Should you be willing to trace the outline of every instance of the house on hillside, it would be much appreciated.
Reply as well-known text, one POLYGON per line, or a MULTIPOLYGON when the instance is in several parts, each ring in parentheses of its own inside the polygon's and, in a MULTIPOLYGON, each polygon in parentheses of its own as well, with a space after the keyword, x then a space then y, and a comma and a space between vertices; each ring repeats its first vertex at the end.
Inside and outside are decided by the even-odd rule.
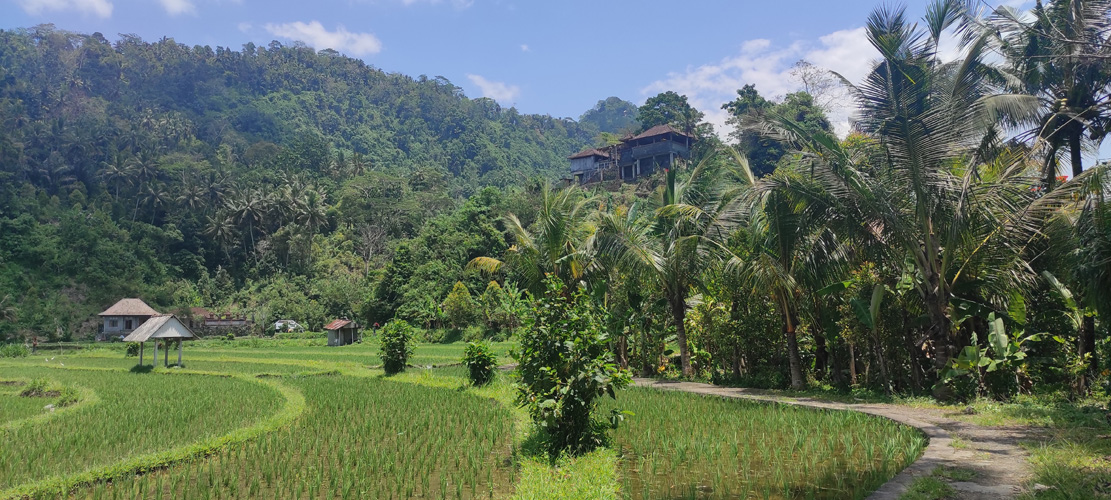
POLYGON ((136 329, 151 317, 160 315, 160 313, 149 306, 143 300, 136 298, 126 298, 119 301, 98 315, 102 322, 100 332, 97 337, 98 340, 107 340, 111 338, 127 335, 136 329))
POLYGON ((624 138, 620 143, 601 150, 590 148, 570 156, 571 173, 577 183, 584 184, 620 178, 625 181, 632 181, 660 170, 670 168, 678 158, 690 159, 691 148, 696 138, 669 125, 657 125, 640 134, 624 138))
POLYGON ((336 319, 323 328, 327 332, 328 346, 338 346, 349 345, 361 340, 361 336, 358 325, 353 321, 345 319, 336 319))

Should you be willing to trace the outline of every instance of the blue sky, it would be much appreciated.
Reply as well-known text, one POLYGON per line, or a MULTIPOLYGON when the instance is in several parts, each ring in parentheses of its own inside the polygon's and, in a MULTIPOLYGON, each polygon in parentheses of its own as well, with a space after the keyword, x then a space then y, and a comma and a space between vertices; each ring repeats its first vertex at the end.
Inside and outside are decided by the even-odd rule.
MULTIPOLYGON (((684 94, 721 129, 725 118, 719 107, 746 83, 755 83, 762 94, 772 98, 795 90, 799 84, 790 76, 790 66, 801 58, 857 81, 865 74, 875 53, 863 37, 865 17, 881 0, 755 2, 743 0, 660 1, 410 0, 0 0, 0 28, 8 29, 50 22, 61 28, 85 33, 99 31, 113 41, 119 33, 136 34, 149 41, 166 36, 190 45, 241 47, 245 42, 301 41, 318 49, 333 48, 390 72, 446 77, 472 97, 487 96, 525 112, 576 118, 600 99, 613 95, 638 103, 661 91, 674 90, 684 94)), ((910 2, 908 11, 919 18, 925 2, 910 2)), ((842 129, 848 121, 845 112, 834 111, 835 120, 842 129)), ((1005 0, 1022 6, 1024 0, 1005 0)))

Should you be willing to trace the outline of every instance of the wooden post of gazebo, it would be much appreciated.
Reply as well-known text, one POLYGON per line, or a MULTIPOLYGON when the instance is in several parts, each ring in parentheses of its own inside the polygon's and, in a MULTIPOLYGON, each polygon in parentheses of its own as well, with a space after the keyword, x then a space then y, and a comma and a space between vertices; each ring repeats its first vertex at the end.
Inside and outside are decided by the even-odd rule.
POLYGON ((177 364, 180 368, 182 365, 182 340, 178 340, 178 360, 177 364))
POLYGON ((156 339, 153 346, 154 351, 153 355, 152 366, 156 366, 157 362, 158 348, 158 343, 156 339))
POLYGON ((146 343, 140 342, 140 355, 139 353, 140 360, 139 365, 142 366, 143 362, 143 351, 145 344, 146 343))

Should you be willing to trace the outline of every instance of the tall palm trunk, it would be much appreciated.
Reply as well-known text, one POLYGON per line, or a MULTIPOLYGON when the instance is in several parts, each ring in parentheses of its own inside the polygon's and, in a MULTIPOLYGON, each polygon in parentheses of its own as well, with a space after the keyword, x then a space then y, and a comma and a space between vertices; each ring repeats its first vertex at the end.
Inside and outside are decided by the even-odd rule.
POLYGON ((801 366, 801 358, 799 352, 797 338, 797 319, 795 314, 788 307, 784 307, 784 331, 787 344, 789 365, 792 389, 801 390, 804 386, 804 381, 801 366))
MULTIPOLYGON (((1096 357, 1095 342, 1095 329, 1094 318, 1086 316, 1082 319, 1078 334, 1078 353, 1082 356, 1088 353, 1091 357, 1090 364, 1092 372, 1098 371, 1099 362, 1096 357)), ((1084 133, 1082 128, 1076 126, 1076 130, 1069 134, 1070 160, 1071 158, 1072 176, 1075 178, 1083 173, 1081 143, 1081 135, 1084 133)))
POLYGON ((693 376, 690 355, 685 328, 686 303, 685 298, 680 293, 675 293, 673 297, 669 300, 674 323, 676 327, 677 341, 679 345, 682 373, 684 377, 689 377, 693 376))

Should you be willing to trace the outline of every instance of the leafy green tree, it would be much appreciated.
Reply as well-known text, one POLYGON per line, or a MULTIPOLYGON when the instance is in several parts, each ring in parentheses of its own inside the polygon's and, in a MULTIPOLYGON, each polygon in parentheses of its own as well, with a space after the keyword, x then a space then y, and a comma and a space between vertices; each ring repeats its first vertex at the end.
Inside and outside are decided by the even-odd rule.
POLYGON ((666 91, 648 99, 645 104, 638 109, 636 121, 640 123, 642 131, 660 125, 671 125, 683 132, 694 136, 700 132, 699 127, 704 118, 704 114, 691 106, 685 95, 680 95, 673 91, 666 91))
POLYGON ((451 291, 447 296, 442 306, 450 324, 453 328, 460 329, 470 325, 474 321, 477 311, 477 307, 468 288, 461 282, 456 282, 451 291))
POLYGON ((637 128, 638 107, 634 104, 616 97, 609 97, 599 101, 594 107, 583 114, 579 119, 581 123, 594 125, 600 132, 614 134, 629 132, 637 128))
POLYGON ((615 365, 604 327, 604 312, 597 309, 581 287, 570 288, 555 276, 549 276, 544 281, 545 291, 535 304, 527 324, 527 333, 522 336, 520 350, 515 353, 520 380, 517 397, 518 404, 526 408, 538 428, 549 456, 556 457, 565 452, 575 455, 587 452, 606 443, 606 430, 617 425, 623 414, 615 411, 607 422, 593 416, 600 397, 607 395, 616 398, 616 391, 631 383, 630 375, 615 365))

